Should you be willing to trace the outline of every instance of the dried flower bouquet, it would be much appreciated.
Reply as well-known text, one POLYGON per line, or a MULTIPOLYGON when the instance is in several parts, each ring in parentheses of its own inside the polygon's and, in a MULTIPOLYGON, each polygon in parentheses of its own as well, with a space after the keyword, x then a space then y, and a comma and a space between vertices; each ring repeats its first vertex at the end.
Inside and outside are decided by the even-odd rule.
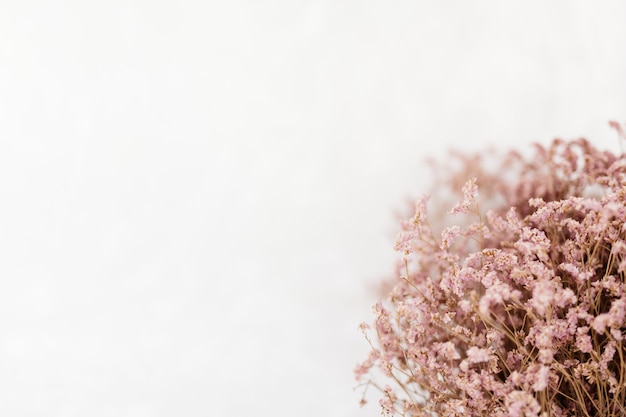
POLYGON ((361 385, 379 388, 383 415, 412 416, 578 417, 626 416, 626 156, 597 150, 585 138, 570 142, 555 140, 547 147, 536 145, 534 154, 529 160, 514 152, 507 154, 499 168, 490 173, 478 157, 462 158, 462 169, 446 177, 446 186, 456 188, 461 177, 469 179, 462 187, 463 199, 449 210, 455 221, 438 231, 436 221, 429 221, 426 197, 418 200, 413 218, 403 222, 395 247, 401 253, 395 285, 389 295, 375 306, 374 326, 361 325, 372 348, 369 358, 355 369, 361 385), (383 372, 377 379, 374 370, 383 372))

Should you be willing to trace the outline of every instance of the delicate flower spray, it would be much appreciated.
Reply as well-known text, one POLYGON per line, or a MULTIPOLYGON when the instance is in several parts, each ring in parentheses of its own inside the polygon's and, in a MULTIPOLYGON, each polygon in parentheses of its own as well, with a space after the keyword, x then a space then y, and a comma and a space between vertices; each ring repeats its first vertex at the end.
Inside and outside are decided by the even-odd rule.
POLYGON ((427 197, 417 201, 414 217, 404 222, 395 247, 402 255, 392 292, 374 307, 376 317, 373 326, 360 325, 372 347, 368 360, 356 367, 356 376, 366 391, 369 386, 379 388, 383 415, 406 416, 584 417, 626 416, 626 156, 597 150, 585 138, 570 142, 555 140, 547 147, 537 145, 531 159, 512 152, 502 159, 502 166, 490 172, 479 157, 461 158, 462 168, 446 177, 446 185, 455 189, 461 176, 470 179, 462 186, 463 200, 448 209, 455 223, 439 230, 427 210, 427 197))

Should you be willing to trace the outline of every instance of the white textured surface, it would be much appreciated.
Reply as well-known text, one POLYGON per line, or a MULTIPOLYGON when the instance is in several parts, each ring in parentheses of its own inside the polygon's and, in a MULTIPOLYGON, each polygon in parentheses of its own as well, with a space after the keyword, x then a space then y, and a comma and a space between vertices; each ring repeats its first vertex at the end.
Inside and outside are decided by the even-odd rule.
POLYGON ((195 1, 74 1, 42 2, 0 0, 0 414, 10 416, 378 416, 376 405, 359 410, 351 370, 367 351, 356 324, 369 319, 375 281, 392 270, 393 212, 430 181, 419 162, 426 155, 442 156, 446 148, 478 149, 488 142, 508 146, 585 135, 604 148, 618 149, 616 136, 607 127, 608 119, 626 120, 626 6, 623 2, 541 1, 195 1))

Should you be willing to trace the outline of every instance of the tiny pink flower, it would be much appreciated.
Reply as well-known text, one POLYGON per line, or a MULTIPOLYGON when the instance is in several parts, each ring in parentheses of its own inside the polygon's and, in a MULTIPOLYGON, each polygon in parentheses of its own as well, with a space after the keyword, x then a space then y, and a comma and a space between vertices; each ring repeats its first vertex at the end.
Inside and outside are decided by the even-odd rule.
POLYGON ((440 244, 441 249, 448 249, 454 242, 455 238, 459 236, 461 232, 460 226, 453 225, 455 226, 448 227, 442 231, 441 236, 441 246, 440 244))
POLYGON ((505 402, 508 413, 508 417, 537 417, 541 409, 539 404, 533 395, 525 391, 517 390, 518 391, 513 391, 506 397, 505 402))
POLYGON ((483 362, 487 362, 491 359, 492 355, 488 349, 479 348, 475 346, 471 346, 467 351, 467 357, 470 363, 475 364, 483 362))
POLYGON ((472 207, 476 204, 476 200, 478 193, 478 189, 476 183, 476 178, 473 178, 464 185, 462 189, 464 197, 463 201, 456 204, 450 211, 451 214, 461 214, 468 213, 472 207))
POLYGON ((576 346, 581 352, 586 353, 590 353, 593 349, 590 335, 588 334, 589 328, 588 326, 578 327, 577 331, 576 342, 576 346))
POLYGON ((534 377, 534 382, 532 388, 535 392, 544 390, 548 386, 550 374, 550 368, 546 366, 542 365, 539 370, 534 377))

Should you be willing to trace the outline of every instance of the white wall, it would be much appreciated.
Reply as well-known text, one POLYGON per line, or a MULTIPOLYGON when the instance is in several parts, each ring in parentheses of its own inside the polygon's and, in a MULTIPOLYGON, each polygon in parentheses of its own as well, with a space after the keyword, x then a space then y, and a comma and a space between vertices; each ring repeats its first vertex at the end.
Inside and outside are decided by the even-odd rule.
POLYGON ((607 126, 608 119, 626 120, 626 4, 619 1, 379 1, 349 0, 285 1, 56 1, 0 0, 0 414, 14 416, 379 416, 377 405, 360 410, 351 371, 367 350, 356 324, 369 319, 378 280, 392 272, 395 211, 430 182, 421 160, 428 155, 443 157, 446 147, 478 150, 488 143, 521 147, 531 142, 585 135, 602 148, 618 149, 616 136, 607 126))

